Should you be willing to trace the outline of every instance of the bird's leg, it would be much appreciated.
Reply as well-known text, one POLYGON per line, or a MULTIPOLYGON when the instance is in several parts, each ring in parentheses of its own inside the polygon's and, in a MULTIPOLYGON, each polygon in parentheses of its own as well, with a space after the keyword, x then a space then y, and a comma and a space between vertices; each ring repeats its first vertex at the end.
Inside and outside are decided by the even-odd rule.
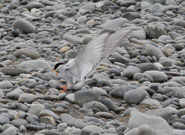
POLYGON ((62 85, 61 87, 60 85, 60 90, 61 88, 60 93, 65 93, 67 90, 67 85, 62 85))
POLYGON ((51 69, 53 70, 51 71, 56 73, 56 75, 57 77, 59 73, 54 69, 51 69))

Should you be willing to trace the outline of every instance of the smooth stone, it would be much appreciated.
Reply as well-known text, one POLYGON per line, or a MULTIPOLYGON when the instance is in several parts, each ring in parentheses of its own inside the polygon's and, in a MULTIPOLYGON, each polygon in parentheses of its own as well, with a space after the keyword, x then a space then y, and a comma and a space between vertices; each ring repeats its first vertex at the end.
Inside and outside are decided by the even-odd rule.
POLYGON ((2 89, 0 89, 0 98, 3 98, 4 97, 4 93, 2 89))
POLYGON ((9 117, 5 116, 7 115, 1 114, 0 115, 0 124, 3 125, 10 122, 10 121, 9 117))
POLYGON ((166 120, 170 120, 168 119, 173 118, 171 117, 179 112, 174 108, 170 107, 164 107, 166 108, 161 108, 157 109, 149 110, 145 112, 146 114, 151 115, 159 116, 165 119, 166 120))
POLYGON ((159 101, 154 99, 148 98, 146 99, 144 99, 140 104, 140 105, 144 105, 145 107, 145 105, 150 107, 153 108, 161 108, 162 107, 159 101))
POLYGON ((175 64, 175 61, 173 59, 166 57, 162 57, 159 59, 159 63, 160 63, 165 67, 169 67, 175 64))
POLYGON ((127 12, 122 16, 125 18, 131 21, 138 18, 141 18, 141 15, 136 12, 127 12))
POLYGON ((28 72, 37 71, 44 70, 48 71, 49 69, 51 72, 51 68, 48 62, 44 60, 40 59, 36 59, 38 60, 31 60, 25 61, 17 65, 19 69, 20 68, 24 69, 28 72))
POLYGON ((73 93, 69 93, 71 94, 67 94, 65 97, 66 100, 72 103, 75 103, 76 99, 75 98, 75 94, 73 93))
POLYGON ((42 3, 38 2, 32 2, 28 3, 25 7, 26 8, 29 10, 33 9, 34 8, 43 8, 44 6, 42 3))
POLYGON ((158 71, 147 71, 145 72, 144 73, 144 74, 150 77, 151 79, 152 77, 152 81, 155 82, 162 82, 167 81, 168 77, 164 72, 158 71))
POLYGON ((185 124, 184 124, 180 122, 176 122, 172 123, 172 126, 176 129, 183 129, 181 130, 185 129, 185 124))
POLYGON ((24 119, 14 119, 16 120, 12 120, 11 123, 12 124, 17 127, 20 127, 22 125, 27 125, 29 123, 24 119))
POLYGON ((158 59, 160 59, 160 57, 164 57, 164 55, 161 49, 153 45, 150 45, 148 44, 144 46, 144 53, 149 56, 154 56, 158 59))
POLYGON ((108 109, 113 111, 117 113, 118 112, 122 111, 124 109, 119 107, 118 106, 115 102, 110 99, 105 97, 101 97, 99 100, 100 102, 107 106, 108 109))
POLYGON ((66 134, 73 135, 81 135, 81 129, 80 129, 73 127, 68 127, 64 130, 64 134, 65 134, 68 135, 66 134))
POLYGON ((115 118, 114 117, 114 115, 108 112, 97 112, 95 115, 95 116, 104 118, 109 119, 115 118))
POLYGON ((175 82, 183 86, 185 85, 185 77, 181 76, 176 76, 178 77, 172 77, 174 78, 170 79, 170 81, 175 82))
POLYGON ((175 129, 174 128, 173 133, 175 135, 184 135, 185 134, 185 130, 175 129))
POLYGON ((26 119, 30 124, 39 124, 40 119, 39 118, 39 117, 30 113, 28 113, 26 119))
MULTIPOLYGON (((175 49, 170 43, 168 46, 168 44, 162 48, 162 50, 165 55, 165 56, 169 57, 173 55, 174 53, 175 55, 175 49)), ((163 40, 162 39, 162 41, 163 41, 163 40)))
POLYGON ((135 5, 136 3, 136 1, 134 0, 117 0, 119 1, 115 1, 120 5, 123 6, 128 7, 132 5, 135 5))
POLYGON ((139 104, 143 99, 144 101, 144 99, 148 94, 145 90, 141 88, 136 88, 138 89, 130 90, 129 91, 125 93, 124 98, 125 101, 129 104, 139 104))
POLYGON ((19 102, 23 102, 32 103, 34 101, 36 101, 34 100, 38 98, 38 96, 32 94, 26 93, 22 93, 24 94, 21 94, 18 100, 19 102))
POLYGON ((136 86, 128 85, 118 85, 120 86, 113 87, 113 89, 110 93, 111 96, 118 98, 123 98, 125 93, 130 90, 133 89, 138 88, 136 86))
POLYGON ((38 134, 36 133, 35 135, 60 135, 60 133, 55 129, 43 129, 39 131, 38 134))
POLYGON ((97 112, 108 112, 109 110, 105 105, 100 102, 96 101, 93 101, 83 104, 83 108, 90 110, 95 110, 97 112))
POLYGON ((68 32, 67 34, 65 34, 63 35, 63 39, 64 39, 75 44, 82 44, 83 43, 83 39, 77 36, 69 34, 68 32))
POLYGON ((141 72, 139 68, 134 66, 129 66, 124 70, 123 75, 129 78, 131 78, 135 75, 133 74, 140 73, 141 72))
POLYGON ((22 56, 26 56, 32 58, 32 59, 36 59, 40 58, 40 54, 38 53, 36 49, 32 48, 21 48, 23 49, 19 49, 15 51, 14 56, 16 56, 18 58, 22 56))
POLYGON ((7 80, 3 80, 5 81, 0 81, 0 89, 9 89, 13 87, 13 84, 9 81, 7 80))
POLYGON ((20 84, 25 86, 29 88, 33 88, 37 85, 37 81, 34 79, 23 79, 21 83, 20 81, 20 84))
POLYGON ((132 129, 125 133, 127 134, 124 135, 159 135, 161 134, 157 134, 155 130, 150 127, 150 126, 144 124, 140 126, 132 129))
POLYGON ((24 69, 22 69, 15 66, 6 66, 8 67, 4 67, 0 69, 0 71, 6 75, 15 76, 22 74, 29 73, 24 69))
POLYGON ((40 121, 41 123, 50 124, 56 126, 56 119, 55 121, 54 117, 50 116, 40 116, 40 121))
POLYGON ((84 121, 80 119, 77 119, 66 113, 64 113, 60 115, 60 117, 63 123, 64 121, 66 123, 70 126, 74 126, 78 128, 82 128, 86 126, 86 123, 82 122, 84 121))
POLYGON ((112 63, 118 62, 124 64, 125 64, 129 63, 129 59, 125 57, 118 53, 114 53, 114 55, 113 53, 109 59, 112 63))
POLYGON ((8 128, 1 133, 1 135, 17 135, 18 133, 18 129, 15 127, 12 126, 8 128))
POLYGON ((159 70, 159 69, 155 64, 151 63, 142 63, 135 65, 140 68, 141 72, 143 72, 151 70, 159 70))
POLYGON ((51 116, 57 120, 59 119, 59 116, 57 114, 50 110, 44 109, 42 110, 41 111, 39 115, 40 117, 43 116, 51 116))
POLYGON ((39 116, 41 111, 45 109, 45 106, 42 104, 37 103, 33 103, 33 105, 32 103, 29 109, 29 113, 35 114, 35 115, 39 116))
POLYGON ((8 92, 6 96, 11 99, 19 99, 20 95, 24 93, 24 91, 22 89, 18 88, 17 88, 12 91, 8 92))
POLYGON ((28 21, 24 19, 19 19, 21 18, 17 19, 13 25, 13 26, 15 30, 16 31, 20 31, 18 32, 25 33, 26 34, 35 32, 36 29, 34 25, 28 21))
POLYGON ((48 83, 51 88, 60 88, 61 84, 58 80, 50 80, 48 83))
POLYGON ((166 88, 159 89, 159 92, 168 96, 171 96, 179 98, 185 98, 185 93, 184 89, 185 87, 164 87, 166 88))
POLYGON ((185 98, 181 98, 183 99, 179 99, 179 104, 181 108, 185 108, 185 98))
POLYGON ((134 108, 131 112, 131 116, 128 123, 128 128, 131 129, 139 127, 142 125, 147 125, 157 133, 157 135, 172 135, 173 131, 172 129, 166 121, 162 118, 158 116, 153 116, 145 114, 140 112, 135 109, 134 108))
POLYGON ((78 91, 74 93, 75 95, 74 99, 75 97, 75 103, 82 104, 92 101, 97 100, 102 96, 105 95, 107 95, 106 91, 100 88, 98 88, 94 87, 93 89, 89 90, 84 90, 78 91))
POLYGON ((57 129, 61 132, 65 132, 64 131, 67 127, 67 123, 60 123, 57 125, 57 129))
POLYGON ((89 125, 85 127, 82 129, 81 135, 93 135, 91 134, 101 135, 103 131, 103 129, 94 125, 89 125))
POLYGON ((163 88, 168 87, 181 87, 182 85, 177 82, 176 82, 172 80, 173 81, 169 81, 161 84, 162 89, 163 88))

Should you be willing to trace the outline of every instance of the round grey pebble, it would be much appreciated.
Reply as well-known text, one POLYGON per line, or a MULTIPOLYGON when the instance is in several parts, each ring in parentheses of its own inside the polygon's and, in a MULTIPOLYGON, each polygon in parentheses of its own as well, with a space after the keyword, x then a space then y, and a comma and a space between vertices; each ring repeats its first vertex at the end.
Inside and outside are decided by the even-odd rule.
POLYGON ((94 125, 89 125, 85 127, 82 129, 81 135, 93 135, 91 134, 101 135, 103 131, 103 129, 94 125))
POLYGON ((147 92, 145 90, 138 88, 139 89, 129 90, 129 91, 125 93, 124 98, 125 101, 130 104, 138 104, 147 96, 147 92))
POLYGON ((24 19, 17 19, 13 25, 13 26, 15 30, 16 31, 20 31, 18 32, 25 33, 26 34, 35 32, 35 26, 33 25, 28 21, 24 19))

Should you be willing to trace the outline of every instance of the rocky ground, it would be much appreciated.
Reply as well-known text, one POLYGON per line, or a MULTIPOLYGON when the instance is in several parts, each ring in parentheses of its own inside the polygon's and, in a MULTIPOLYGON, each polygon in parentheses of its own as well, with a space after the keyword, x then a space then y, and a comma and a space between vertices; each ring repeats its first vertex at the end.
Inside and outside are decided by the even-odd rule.
MULTIPOLYGON (((185 1, 181 0, 29 0, 1 0, 0 3, 0 134, 4 135, 185 135, 185 27, 185 1), (58 61, 67 61, 76 56, 80 48, 82 48, 102 30, 118 31, 125 33, 123 31, 134 28, 134 31, 129 34, 127 38, 122 40, 120 44, 107 60, 102 62, 93 75, 88 78, 84 87, 79 90, 70 90, 65 93, 60 93, 59 88, 62 84, 62 73, 58 76, 51 71, 54 65, 58 61)), ((114 40, 119 38, 119 33, 114 40)))

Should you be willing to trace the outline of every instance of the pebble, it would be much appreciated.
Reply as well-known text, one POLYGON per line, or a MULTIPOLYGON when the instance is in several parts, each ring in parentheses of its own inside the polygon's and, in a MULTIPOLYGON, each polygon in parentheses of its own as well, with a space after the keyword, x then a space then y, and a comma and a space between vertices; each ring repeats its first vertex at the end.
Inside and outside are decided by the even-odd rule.
POLYGON ((155 82, 163 82, 167 81, 168 77, 164 72, 158 71, 147 71, 143 73, 145 74, 145 75, 150 77, 151 79, 152 77, 152 81, 155 82))
POLYGON ((123 98, 126 92, 132 89, 136 88, 136 86, 128 85, 118 85, 120 86, 115 86, 111 92, 110 91, 110 95, 116 98, 123 98))
POLYGON ((28 72, 37 71, 46 70, 50 69, 48 70, 51 70, 49 65, 47 61, 40 59, 36 59, 38 60, 31 60, 25 61, 17 65, 18 68, 24 69, 28 72))
POLYGON ((101 97, 99 96, 107 95, 106 91, 100 88, 92 88, 94 89, 90 90, 79 91, 73 94, 75 94, 74 96, 75 102, 79 104, 83 104, 94 100, 97 100, 101 97))
POLYGON ((0 134, 7 135, 96 135, 172 135, 172 131, 177 135, 184 135, 185 113, 185 94, 184 90, 185 86, 184 67, 185 63, 184 16, 184 9, 185 3, 181 0, 92 0, 88 0, 53 1, 49 0, 41 1, 34 0, 30 1, 24 0, 3 0, 0 4, 0 85, 0 134), (61 71, 59 75, 51 72, 57 62, 65 62, 79 55, 91 40, 104 32, 110 32, 110 35, 103 42, 104 45, 118 45, 115 49, 111 50, 110 56, 95 67, 93 71, 88 75, 86 80, 75 84, 72 89, 68 89, 65 93, 59 93, 60 86, 63 85, 65 77, 61 71), (135 110, 129 114, 131 107, 136 108, 142 112, 135 110))
POLYGON ((26 93, 22 93, 19 97, 18 101, 21 102, 26 102, 30 103, 34 101, 35 101, 36 98, 38 98, 38 96, 31 94, 26 93))
POLYGON ((20 127, 22 125, 26 125, 28 122, 26 120, 22 119, 17 119, 12 121, 11 120, 11 124, 12 124, 17 127, 20 127))
POLYGON ((20 95, 24 93, 24 91, 22 89, 18 88, 17 88, 12 91, 8 92, 6 96, 9 98, 14 99, 19 99, 20 95))
POLYGON ((7 66, 9 67, 5 67, 1 68, 1 72, 5 74, 6 75, 14 76, 18 76, 18 75, 27 73, 28 72, 24 69, 19 68, 15 66, 7 66))
POLYGON ((32 2, 28 3, 25 7, 29 10, 33 9, 34 8, 42 8, 43 6, 43 4, 39 2, 32 2))
POLYGON ((4 114, 0 114, 0 124, 3 125, 7 123, 9 123, 10 119, 5 115, 4 114))
POLYGON ((132 111, 131 112, 131 116, 128 123, 128 127, 132 129, 133 128, 138 128, 143 125, 146 125, 158 134, 171 135, 172 135, 173 131, 172 129, 165 120, 160 117, 156 116, 151 116, 144 114, 140 112, 135 109, 132 111), (162 127, 164 128, 161 128, 162 127))
POLYGON ((16 127, 12 126, 8 128, 0 134, 4 135, 17 135, 18 133, 18 129, 16 127))
POLYGON ((6 80, 2 81, 0 81, 0 88, 3 89, 9 89, 13 87, 13 85, 10 81, 6 80))
POLYGON ((113 114, 106 112, 97 112, 95 115, 98 117, 107 118, 105 119, 110 119, 114 118, 113 114))
POLYGON ((82 129, 81 135, 88 135, 95 134, 100 135, 103 131, 103 129, 94 125, 89 125, 85 127, 82 129))
POLYGON ((45 106, 44 108, 44 105, 37 103, 32 103, 29 109, 29 113, 35 114, 35 115, 39 116, 41 111, 44 110, 45 106))
POLYGON ((18 57, 18 58, 22 56, 26 56, 32 58, 33 59, 37 59, 41 56, 40 55, 37 51, 36 49, 32 48, 21 48, 23 49, 19 49, 15 51, 14 56, 18 57))
POLYGON ((147 95, 147 93, 144 89, 140 88, 136 89, 130 90, 127 92, 126 92, 124 96, 124 100, 129 104, 139 104, 143 99, 144 101, 144 99, 147 95))
POLYGON ((13 25, 15 31, 22 32, 20 33, 25 33, 26 34, 35 32, 36 29, 34 25, 28 21, 24 19, 21 18, 20 20, 20 18, 16 20, 13 25))

